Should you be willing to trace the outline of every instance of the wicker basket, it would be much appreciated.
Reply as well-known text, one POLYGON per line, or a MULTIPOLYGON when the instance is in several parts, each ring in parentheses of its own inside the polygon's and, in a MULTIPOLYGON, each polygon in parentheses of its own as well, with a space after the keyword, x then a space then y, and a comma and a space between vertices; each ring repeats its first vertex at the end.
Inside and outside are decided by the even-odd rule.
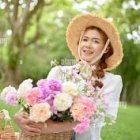
POLYGON ((72 136, 72 131, 66 131, 68 132, 55 133, 43 134, 39 136, 32 136, 34 137, 29 136, 25 136, 23 132, 22 134, 21 132, 19 140, 71 140, 72 136))
POLYGON ((0 122, 1 124, 3 120, 5 125, 3 129, 1 127, 0 130, 0 140, 17 140, 17 136, 16 138, 13 128, 11 124, 11 123, 10 119, 9 121, 6 121, 4 117, 5 117, 3 111, 0 110, 0 122))

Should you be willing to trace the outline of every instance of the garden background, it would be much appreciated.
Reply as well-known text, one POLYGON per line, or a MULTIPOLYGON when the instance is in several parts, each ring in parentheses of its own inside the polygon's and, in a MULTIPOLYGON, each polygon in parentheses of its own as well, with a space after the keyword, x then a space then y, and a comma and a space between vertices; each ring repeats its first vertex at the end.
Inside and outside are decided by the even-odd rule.
MULTIPOLYGON (((121 99, 117 123, 112 126, 108 126, 103 128, 102 136, 104 140, 110 140, 111 137, 114 140, 140 140, 140 124, 139 120, 140 116, 140 13, 140 1, 138 0, 75 0, 0 0, 0 89, 10 84, 16 86, 23 80, 29 78, 33 79, 35 83, 39 79, 47 77, 47 75, 51 67, 52 62, 62 65, 70 65, 74 59, 67 47, 65 33, 68 24, 73 17, 81 13, 91 12, 96 13, 107 18, 113 22, 118 28, 122 43, 124 52, 124 56, 123 61, 119 67, 115 70, 111 72, 122 75, 123 82, 123 90, 121 94, 121 99)), ((4 108, 9 110, 11 116, 12 118, 14 114, 19 108, 11 108, 0 100, 0 109, 4 108)), ((19 128, 13 123, 16 132, 19 128)))

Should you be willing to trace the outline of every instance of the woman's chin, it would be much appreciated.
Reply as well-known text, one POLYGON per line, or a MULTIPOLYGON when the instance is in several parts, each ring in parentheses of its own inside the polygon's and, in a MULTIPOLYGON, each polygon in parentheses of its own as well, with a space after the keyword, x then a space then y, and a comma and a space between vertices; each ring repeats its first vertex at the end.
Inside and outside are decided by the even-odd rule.
POLYGON ((86 58, 82 58, 82 60, 86 61, 88 63, 92 62, 93 59, 86 58))

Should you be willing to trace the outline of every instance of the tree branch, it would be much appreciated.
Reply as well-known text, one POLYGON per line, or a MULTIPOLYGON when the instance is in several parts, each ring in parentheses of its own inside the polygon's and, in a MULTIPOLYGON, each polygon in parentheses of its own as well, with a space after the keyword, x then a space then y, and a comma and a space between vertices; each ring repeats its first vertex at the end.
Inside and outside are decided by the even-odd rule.
POLYGON ((28 42, 25 44, 25 47, 27 47, 31 44, 37 41, 39 38, 41 34, 39 31, 37 31, 34 36, 35 37, 31 37, 33 38, 28 42))
POLYGON ((13 28, 14 22, 11 17, 10 12, 11 14, 10 8, 10 4, 8 0, 5 0, 6 4, 7 17, 7 18, 11 24, 10 23, 11 27, 12 28, 13 28))
POLYGON ((29 13, 30 6, 31 0, 28 0, 26 4, 26 6, 24 10, 22 16, 21 14, 20 20, 22 25, 25 25, 26 22, 29 22, 27 20, 29 13))
POLYGON ((29 14, 28 17, 29 19, 33 17, 31 16, 35 15, 33 14, 36 13, 36 10, 37 12, 39 8, 45 4, 44 1, 45 0, 39 0, 41 1, 38 0, 38 2, 36 6, 34 8, 29 14))
POLYGON ((34 34, 34 38, 33 36, 31 40, 30 38, 30 40, 27 44, 26 42, 25 48, 26 47, 35 42, 38 40, 41 34, 40 30, 39 29, 39 21, 41 16, 42 10, 43 9, 39 10, 38 14, 36 16, 36 24, 37 22, 36 29, 36 33, 34 34))
POLYGON ((13 19, 16 21, 18 16, 18 12, 19 0, 15 0, 14 5, 13 15, 13 19))

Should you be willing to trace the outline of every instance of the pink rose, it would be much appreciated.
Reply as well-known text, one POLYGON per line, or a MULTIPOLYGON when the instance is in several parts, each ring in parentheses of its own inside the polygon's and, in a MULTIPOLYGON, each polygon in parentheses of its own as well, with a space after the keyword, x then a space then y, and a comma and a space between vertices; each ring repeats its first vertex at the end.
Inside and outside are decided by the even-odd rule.
POLYGON ((34 105, 34 104, 38 103, 39 98, 42 96, 42 91, 37 87, 35 87, 31 89, 26 92, 25 98, 26 102, 30 105, 34 105))

